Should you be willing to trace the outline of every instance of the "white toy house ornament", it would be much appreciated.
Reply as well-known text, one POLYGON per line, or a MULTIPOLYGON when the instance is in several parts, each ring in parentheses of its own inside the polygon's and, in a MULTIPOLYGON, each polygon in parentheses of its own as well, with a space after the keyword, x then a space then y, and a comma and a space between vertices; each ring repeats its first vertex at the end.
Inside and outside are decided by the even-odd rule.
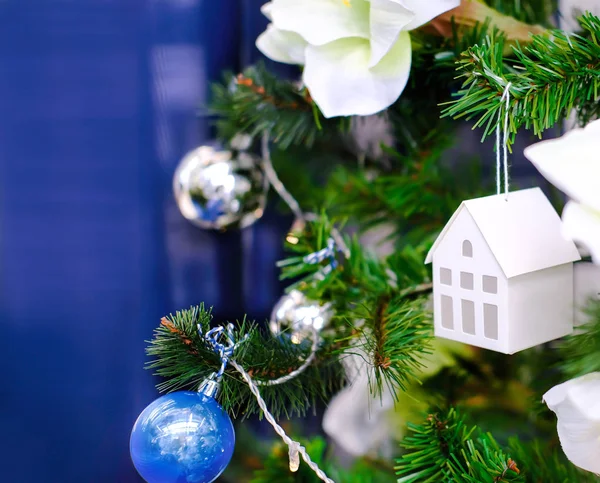
POLYGON ((573 331, 573 261, 581 260, 576 245, 561 235, 561 219, 539 187, 514 192, 464 201, 447 224, 429 252, 425 263, 433 263, 434 319, 435 335, 441 337, 500 352, 511 354, 565 336, 573 331))

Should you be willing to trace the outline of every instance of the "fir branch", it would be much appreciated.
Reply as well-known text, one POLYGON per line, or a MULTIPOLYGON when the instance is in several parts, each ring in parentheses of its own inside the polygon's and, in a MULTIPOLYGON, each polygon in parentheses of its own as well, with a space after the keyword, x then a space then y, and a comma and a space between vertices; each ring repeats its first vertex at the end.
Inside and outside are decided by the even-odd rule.
POLYGON ((368 362, 373 369, 370 381, 370 392, 378 396, 384 386, 389 387, 393 395, 400 390, 407 390, 408 385, 417 379, 417 374, 423 366, 423 357, 430 353, 429 340, 432 336, 432 327, 429 313, 424 308, 426 301, 422 298, 411 300, 398 295, 390 299, 383 295, 373 306, 360 306, 351 313, 352 319, 364 321, 364 325, 355 327, 354 334, 360 334, 353 345, 349 345, 343 352, 352 353, 358 349, 360 354, 368 354, 371 358, 368 362))
POLYGON ((576 482, 587 483, 600 481, 594 475, 580 470, 567 460, 556 439, 544 441, 537 439, 525 443, 514 437, 509 439, 506 450, 502 449, 491 434, 482 432, 478 426, 465 424, 465 416, 458 410, 452 408, 446 411, 430 414, 421 425, 409 424, 410 433, 404 439, 401 445, 407 452, 397 462, 398 483, 464 483, 533 482, 566 483, 576 482))
POLYGON ((559 350, 562 361, 559 364, 559 368, 567 377, 571 378, 578 377, 593 372, 600 371, 600 301, 591 301, 586 311, 589 321, 585 324, 579 327, 577 331, 563 339, 559 350))
POLYGON ((484 0, 488 5, 498 11, 526 23, 547 25, 558 7, 558 0, 484 0))
POLYGON ((296 244, 289 246, 297 255, 280 263, 283 278, 305 277, 293 286, 303 291, 309 299, 332 303, 336 315, 331 323, 331 331, 336 335, 326 340, 334 355, 360 354, 368 365, 371 378, 371 393, 379 396, 384 386, 390 387, 394 393, 399 389, 405 389, 409 381, 414 380, 421 365, 420 359, 428 353, 432 327, 428 310, 421 294, 427 290, 422 284, 428 276, 419 260, 422 269, 396 277, 394 271, 410 265, 415 266, 418 251, 411 250, 401 251, 394 256, 394 268, 384 260, 379 260, 366 252, 356 239, 346 238, 350 251, 350 257, 346 260, 341 260, 339 266, 324 276, 314 277, 321 267, 304 262, 304 256, 317 251, 325 246, 331 229, 331 222, 323 215, 318 221, 307 224, 303 234, 295 234, 296 244))
POLYGON ((516 461, 503 452, 490 434, 484 434, 475 426, 466 426, 464 419, 454 408, 442 413, 430 414, 423 424, 417 425, 409 424, 410 434, 403 440, 402 445, 408 452, 397 461, 398 483, 430 483, 451 482, 455 483, 506 482, 517 482, 525 481, 516 461))
MULTIPOLYGON (((505 52, 511 50, 511 45, 518 39, 523 39, 529 31, 544 32, 543 28, 518 21, 500 14, 484 5, 482 0, 465 0, 458 9, 451 10, 438 17, 422 29, 411 32, 413 55, 409 82, 399 99, 387 111, 393 126, 403 154, 408 157, 418 157, 447 145, 458 125, 450 119, 441 116, 441 106, 447 101, 459 86, 456 80, 456 62, 461 58, 462 54, 473 46, 483 44, 489 36, 499 37, 502 28, 507 29, 508 44, 504 46, 505 52)), ((520 7, 514 0, 493 1, 495 8, 501 6, 500 11, 508 12, 519 11, 521 20, 532 21, 531 16, 523 12, 532 12, 532 3, 546 2, 546 0, 523 0, 520 7)), ((536 23, 543 12, 537 10, 536 23)))
POLYGON ((568 461, 561 448, 559 442, 555 439, 544 441, 537 439, 530 442, 524 443, 515 438, 511 438, 508 445, 511 455, 518 461, 521 468, 525 474, 528 482, 575 483, 591 483, 600 481, 600 478, 590 473, 581 470, 568 461))
POLYGON ((219 136, 227 141, 240 131, 255 136, 267 130, 271 132, 273 141, 283 149, 293 144, 311 146, 319 139, 326 139, 334 133, 347 128, 348 120, 341 118, 331 120, 324 118, 313 102, 306 89, 291 81, 281 79, 267 71, 263 64, 257 64, 237 76, 227 75, 223 83, 213 84, 211 110, 221 118, 217 122, 219 136))
POLYGON ((483 138, 494 132, 499 122, 498 112, 505 105, 500 101, 506 87, 510 83, 510 111, 509 133, 513 136, 522 127, 533 130, 537 136, 567 117, 575 110, 581 123, 585 123, 600 114, 600 19, 588 13, 580 21, 586 35, 569 34, 560 30, 553 30, 549 36, 533 35, 530 45, 513 47, 514 61, 503 57, 504 37, 498 34, 489 36, 485 42, 474 46, 465 52, 457 65, 464 82, 457 99, 444 110, 444 115, 456 118, 477 119, 474 127, 483 127, 483 138))
MULTIPOLYGON (((147 367, 166 379, 157 386, 161 392, 188 389, 195 390, 204 379, 220 367, 219 358, 198 334, 197 325, 201 323, 203 334, 209 329, 212 317, 210 312, 201 305, 163 318, 147 350, 148 354, 154 358, 147 367)), ((282 385, 261 387, 261 394, 275 417, 305 414, 308 408, 313 408, 318 401, 326 400, 341 387, 344 378, 340 365, 323 351, 318 354, 315 362, 301 375, 282 385)), ((308 355, 309 347, 294 344, 285 337, 275 338, 260 331, 256 325, 243 320, 236 331, 238 340, 247 333, 247 340, 238 347, 233 357, 257 380, 278 378, 294 370, 308 355)), ((246 416, 259 412, 258 405, 238 373, 231 368, 226 371, 222 384, 220 401, 225 410, 246 416)))
POLYGON ((437 144, 417 155, 404 155, 390 148, 386 152, 397 162, 398 168, 392 172, 381 172, 375 177, 356 169, 339 167, 331 178, 327 190, 328 206, 332 207, 328 212, 333 216, 348 218, 358 222, 361 230, 365 231, 381 224, 394 225, 397 231, 389 237, 402 235, 403 244, 417 247, 428 243, 428 238, 433 237, 452 215, 463 200, 482 195, 487 189, 487 185, 481 183, 481 166, 471 160, 449 167, 444 165, 441 160, 442 153, 452 144, 448 140, 443 141, 438 138, 437 144), (456 178, 460 178, 462 182, 458 184, 451 181, 456 178))

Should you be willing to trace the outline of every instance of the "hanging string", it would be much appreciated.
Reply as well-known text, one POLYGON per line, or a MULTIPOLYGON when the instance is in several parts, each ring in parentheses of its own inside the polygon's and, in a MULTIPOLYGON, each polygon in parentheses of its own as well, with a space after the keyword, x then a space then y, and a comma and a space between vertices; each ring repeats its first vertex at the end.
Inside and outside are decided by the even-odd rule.
MULTIPOLYGON (((262 136, 261 143, 261 153, 264 172, 271 185, 288 206, 297 218, 302 221, 315 221, 319 218, 316 214, 310 213, 304 213, 297 201, 286 188, 279 178, 273 166, 269 147, 270 139, 269 131, 265 131, 262 136)), ((334 226, 331 229, 331 236, 335 241, 340 250, 346 258, 350 258, 350 252, 338 230, 334 226)))
MULTIPOLYGON (((217 376, 217 381, 222 377, 224 368, 228 363, 236 369, 248 385, 266 419, 289 448, 290 468, 291 471, 297 471, 299 467, 299 457, 301 457, 317 476, 318 478, 327 483, 336 483, 328 477, 310 457, 305 448, 299 443, 293 440, 286 434, 284 429, 279 425, 268 409, 264 400, 261 395, 257 384, 245 370, 232 358, 236 348, 247 339, 247 334, 240 340, 236 342, 234 334, 234 329, 233 324, 228 324, 226 329, 222 326, 217 327, 208 331, 204 337, 206 341, 219 356, 221 360, 222 368, 217 376), (221 342, 222 337, 225 339, 225 343, 221 342)), ((198 323, 198 331, 202 337, 201 325, 198 323)), ((290 378, 291 374, 284 377, 290 378)))
POLYGON ((508 138, 509 134, 508 130, 509 122, 510 98, 510 88, 512 84, 510 81, 505 88, 501 99, 501 106, 499 107, 498 120, 496 128, 496 183, 497 195, 501 195, 501 168, 503 168, 504 180, 504 192, 507 200, 508 199, 509 187, 508 152, 508 138), (504 112, 504 120, 501 114, 504 112), (502 136, 501 133, 501 123, 502 125, 502 136))
POLYGON ((499 195, 501 194, 501 170, 500 147, 501 142, 500 131, 500 118, 502 109, 500 108, 499 118, 498 119, 498 123, 496 127, 496 176, 496 194, 499 195))

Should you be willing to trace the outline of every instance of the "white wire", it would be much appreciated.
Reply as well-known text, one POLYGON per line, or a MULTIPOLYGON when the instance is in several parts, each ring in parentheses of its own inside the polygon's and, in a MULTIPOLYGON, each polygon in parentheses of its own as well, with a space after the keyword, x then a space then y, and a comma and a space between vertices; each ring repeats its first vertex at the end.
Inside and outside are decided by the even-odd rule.
POLYGON ((289 448, 290 452, 290 464, 294 463, 298 453, 306 463, 314 472, 318 478, 327 483, 335 483, 319 467, 316 463, 312 461, 305 448, 297 442, 293 440, 287 435, 282 427, 278 424, 273 416, 269 411, 263 399, 257 386, 247 372, 234 360, 230 360, 230 364, 240 373, 245 381, 248 385, 250 390, 255 397, 260 408, 263 412, 267 421, 271 424, 275 431, 282 439, 289 448))
POLYGON ((269 147, 269 131, 264 131, 261 144, 263 168, 270 183, 280 196, 286 203, 298 219, 303 220, 306 218, 299 204, 285 187, 278 177, 272 163, 269 147))
MULTIPOLYGON (((317 331, 313 327, 313 343, 311 353, 303 365, 291 373, 281 378, 269 381, 255 382, 245 370, 234 360, 230 358, 238 345, 246 341, 247 335, 236 343, 234 339, 233 324, 228 324, 227 329, 222 326, 211 329, 204 338, 219 355, 222 361, 222 369, 229 363, 240 373, 257 401, 267 420, 273 427, 289 448, 290 470, 297 471, 299 464, 299 454, 320 479, 328 483, 334 483, 311 459, 304 448, 297 442, 288 437, 283 428, 279 425, 268 409, 258 389, 258 385, 270 386, 283 383, 297 376, 307 368, 314 358, 317 350, 320 339, 317 331), (219 341, 219 337, 225 337, 227 345, 219 341)), ((198 331, 202 335, 202 328, 198 323, 198 331)))
MULTIPOLYGON (((234 360, 230 361, 231 365, 242 375, 256 399, 267 420, 289 448, 290 462, 290 469, 297 469, 298 453, 302 458, 321 480, 327 483, 335 483, 312 461, 305 448, 288 436, 269 411, 260 393, 258 386, 272 386, 285 383, 293 379, 306 370, 315 359, 319 344, 321 339, 317 331, 312 327, 313 337, 311 351, 309 356, 299 368, 284 376, 276 379, 263 381, 254 381, 246 371, 234 360)), ((319 218, 314 214, 305 215, 297 201, 285 187, 277 175, 272 163, 269 146, 269 132, 265 131, 262 137, 261 144, 263 167, 268 180, 278 194, 286 203, 298 220, 305 221, 313 221, 319 218)), ((332 227, 331 235, 346 258, 350 258, 350 252, 338 230, 332 227)))
POLYGON ((315 328, 311 326, 312 332, 312 345, 310 354, 301 366, 300 366, 295 370, 286 375, 276 379, 270 380, 258 380, 254 382, 258 386, 272 386, 285 383, 295 378, 306 370, 314 360, 321 340, 319 335, 315 328))
MULTIPOLYGON (((297 218, 302 221, 314 221, 318 219, 317 215, 311 213, 305 214, 297 201, 285 187, 279 178, 273 166, 269 146, 269 140, 270 136, 268 131, 264 131, 261 141, 261 151, 264 171, 267 178, 275 190, 288 206, 297 218)), ((332 226, 331 235, 340 249, 344 254, 346 258, 350 258, 350 251, 346 245, 341 235, 337 229, 332 226)))

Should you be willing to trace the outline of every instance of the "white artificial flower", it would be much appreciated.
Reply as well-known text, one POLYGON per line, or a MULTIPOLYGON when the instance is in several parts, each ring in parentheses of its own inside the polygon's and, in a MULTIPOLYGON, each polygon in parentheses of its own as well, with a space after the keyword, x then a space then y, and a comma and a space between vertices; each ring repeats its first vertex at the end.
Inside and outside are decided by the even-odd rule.
POLYGON ((394 142, 393 126, 387 115, 373 115, 369 116, 356 116, 352 118, 350 132, 347 138, 349 142, 350 149, 355 152, 359 160, 370 159, 372 160, 385 161, 385 154, 382 146, 392 146, 394 142))
POLYGON ((560 138, 539 142, 525 149, 525 155, 550 182, 569 196, 574 201, 569 201, 563 212, 563 229, 566 236, 583 245, 588 249, 596 263, 600 264, 600 119, 589 124, 584 128, 570 131, 560 138))
POLYGON ((273 60, 286 63, 304 65, 303 80, 315 102, 326 117, 374 114, 388 107, 397 100, 407 83, 411 64, 411 41, 408 32, 420 26, 446 11, 459 6, 461 0, 273 0, 263 6, 262 11, 272 22, 258 38, 256 44, 260 51, 273 60))
POLYGON ((394 406, 394 397, 388 386, 384 386, 381 397, 375 397, 370 393, 369 384, 369 375, 373 377, 373 370, 366 362, 366 354, 357 348, 355 353, 349 355, 342 360, 349 384, 332 399, 323 417, 323 428, 326 434, 347 453, 356 457, 363 456, 369 453, 377 453, 389 447, 392 437, 392 428, 389 421, 389 412, 394 406))
MULTIPOLYGON (((323 428, 326 434, 341 448, 350 455, 357 457, 366 455, 391 458, 394 453, 394 440, 401 439, 407 422, 418 420, 428 408, 421 393, 421 385, 416 381, 405 391, 399 391, 395 394, 388 384, 383 385, 381 395, 373 396, 369 384, 373 384, 375 376, 373 367, 368 362, 368 355, 360 347, 364 341, 359 340, 351 353, 342 359, 348 383, 331 401, 323 417, 323 428)), ((456 356, 469 360, 473 359, 474 352, 472 347, 458 342, 437 338, 432 341, 431 354, 420 361, 423 365, 415 373, 418 379, 430 377, 438 373, 442 368, 456 365, 456 356)), ((430 300, 425 305, 432 311, 432 304, 430 300)))
POLYGON ((597 16, 600 15, 600 0, 560 0, 559 4, 560 18, 560 28, 573 32, 581 29, 577 20, 577 18, 586 12, 590 12, 597 16))
POLYGON ((600 473, 600 372, 594 372, 558 385, 549 390, 543 397, 549 408, 556 413, 558 420, 557 426, 559 438, 564 452, 571 462, 583 469, 595 473, 600 473))

